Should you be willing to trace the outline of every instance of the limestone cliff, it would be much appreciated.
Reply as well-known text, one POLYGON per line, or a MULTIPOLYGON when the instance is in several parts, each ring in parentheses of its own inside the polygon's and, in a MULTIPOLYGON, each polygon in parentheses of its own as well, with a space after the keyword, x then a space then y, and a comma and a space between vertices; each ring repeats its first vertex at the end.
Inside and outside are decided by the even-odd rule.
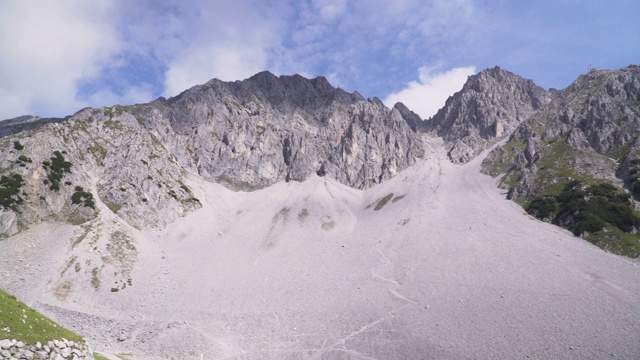
POLYGON ((366 100, 357 93, 349 93, 331 86, 325 78, 306 79, 298 75, 277 77, 264 71, 244 81, 228 82, 214 80, 192 88, 173 98, 157 100, 147 104, 84 109, 65 119, 16 118, 3 125, 1 142, 2 206, 0 217, 0 235, 7 236, 15 233, 28 224, 44 220, 55 220, 78 223, 94 218, 102 210, 111 212, 135 228, 161 228, 181 216, 200 207, 200 200, 194 197, 188 184, 188 177, 193 174, 238 190, 255 190, 282 181, 300 181, 313 174, 330 176, 349 186, 364 189, 391 178, 399 171, 413 164, 423 153, 420 136, 410 126, 410 112, 387 108, 378 99, 366 100))
POLYGON ((487 147, 508 135, 523 121, 527 119, 551 99, 551 95, 546 91, 532 82, 500 68, 496 66, 469 77, 463 88, 448 99, 444 107, 437 112, 432 118, 424 123, 425 130, 436 134, 444 139, 451 161, 459 163, 465 163, 474 157, 487 147))

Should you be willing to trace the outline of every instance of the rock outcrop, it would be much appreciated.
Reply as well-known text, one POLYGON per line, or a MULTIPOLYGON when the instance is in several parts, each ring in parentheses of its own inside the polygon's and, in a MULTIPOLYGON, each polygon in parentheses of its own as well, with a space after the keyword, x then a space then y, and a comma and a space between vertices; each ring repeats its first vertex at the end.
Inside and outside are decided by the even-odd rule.
POLYGON ((620 235, 613 232, 635 233, 640 227, 640 220, 634 218, 629 206, 639 207, 640 190, 640 66, 631 66, 618 70, 593 70, 577 79, 572 85, 556 94, 554 99, 516 129, 504 146, 497 148, 483 161, 484 172, 495 176, 502 174, 502 186, 509 190, 509 197, 524 205, 535 215, 571 229, 605 248, 635 257, 640 256, 640 247, 636 235, 620 235), (588 213, 584 211, 595 198, 601 203, 588 213), (623 224, 614 225, 621 218, 626 219, 623 224), (571 208, 573 212, 569 214, 564 211, 571 208))
POLYGON ((494 175, 505 171, 522 179, 512 185, 512 198, 517 199, 542 194, 549 185, 548 181, 562 182, 571 179, 594 178, 632 186, 633 161, 640 157, 640 143, 638 139, 640 132, 640 66, 631 66, 620 70, 594 70, 580 77, 571 85, 557 94, 554 100, 516 129, 505 146, 495 149, 484 162, 484 171, 494 175))
POLYGON ((303 180, 313 173, 330 176, 347 185, 363 189, 390 178, 399 171, 413 164, 421 152, 421 141, 398 109, 388 109, 378 100, 367 101, 356 93, 351 94, 332 87, 323 76, 310 80, 297 75, 277 77, 264 71, 244 81, 230 82, 215 80, 193 88, 169 100, 161 100, 142 106, 146 129, 164 143, 181 166, 211 181, 219 182, 233 188, 248 190, 268 186, 278 181, 303 180))
POLYGON ((445 106, 441 109, 429 120, 424 122, 423 126, 424 130, 435 133, 444 139, 450 159, 457 163, 465 163, 477 155, 483 150, 508 135, 523 121, 527 119, 543 106, 550 101, 551 95, 546 91, 532 82, 500 68, 496 66, 469 77, 462 90, 456 93, 447 100, 445 106))

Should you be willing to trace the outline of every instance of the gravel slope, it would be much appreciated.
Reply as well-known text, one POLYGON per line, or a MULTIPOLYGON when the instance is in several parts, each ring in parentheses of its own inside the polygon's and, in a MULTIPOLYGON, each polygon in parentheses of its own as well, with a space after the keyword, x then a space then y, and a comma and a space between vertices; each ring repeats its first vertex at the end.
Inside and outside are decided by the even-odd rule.
MULTIPOLYGON (((137 359, 198 358, 213 359, 380 359, 553 358, 580 359, 613 357, 631 359, 640 357, 640 263, 606 253, 561 229, 528 217, 520 207, 504 198, 491 178, 479 173, 480 157, 464 166, 451 165, 441 147, 435 146, 426 160, 367 192, 350 189, 328 178, 312 178, 302 183, 281 183, 253 193, 238 193, 195 179, 190 184, 205 206, 161 231, 143 231, 127 228, 138 253, 131 271, 132 285, 118 292, 110 292, 108 285, 96 290, 78 277, 65 297, 54 295, 59 279, 57 269, 64 268, 77 227, 44 223, 0 243, 0 285, 65 325, 85 334, 94 347, 113 353, 126 353, 137 359), (392 193, 391 200, 375 211, 379 200, 392 193)), ((93 255, 82 243, 75 251, 83 261, 93 255)), ((110 229, 125 228, 114 218, 101 225, 110 229)))

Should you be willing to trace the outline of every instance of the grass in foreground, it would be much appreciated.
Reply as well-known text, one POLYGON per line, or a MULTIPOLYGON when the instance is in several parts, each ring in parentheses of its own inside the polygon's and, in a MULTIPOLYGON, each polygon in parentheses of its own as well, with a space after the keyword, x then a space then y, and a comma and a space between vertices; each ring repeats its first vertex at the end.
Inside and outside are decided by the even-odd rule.
POLYGON ((38 342, 45 344, 47 341, 65 339, 76 342, 84 342, 84 339, 79 335, 62 327, 24 304, 11 295, 0 289, 0 339, 15 339, 23 342, 26 344, 34 344, 38 342))

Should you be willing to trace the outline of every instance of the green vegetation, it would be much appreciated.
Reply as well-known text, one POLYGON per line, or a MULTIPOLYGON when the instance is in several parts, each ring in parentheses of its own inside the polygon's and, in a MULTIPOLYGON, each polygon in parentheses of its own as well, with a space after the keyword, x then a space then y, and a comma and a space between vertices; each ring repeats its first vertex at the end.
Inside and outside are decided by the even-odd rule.
POLYGON ((20 151, 24 149, 24 146, 18 141, 14 141, 14 149, 20 151))
POLYGON ((15 339, 27 344, 34 344, 37 342, 45 343, 52 340, 65 338, 72 341, 83 343, 84 339, 79 335, 64 328, 19 301, 13 296, 8 294, 4 291, 0 289, 0 339, 15 339))
POLYGON ((548 194, 536 198, 525 207, 528 213, 542 220, 551 220, 554 224, 565 227, 577 236, 582 236, 591 242, 603 248, 613 252, 635 258, 640 256, 640 235, 632 233, 640 224, 640 217, 630 202, 630 196, 621 189, 607 183, 602 183, 590 185, 577 181, 571 181, 565 185, 562 191, 558 195, 548 194))
POLYGON ((17 206, 23 202, 23 199, 20 194, 22 186, 26 183, 25 182, 22 176, 14 173, 8 176, 2 175, 0 178, 0 204, 2 207, 17 211, 17 206))
POLYGON ((242 191, 249 192, 254 191, 259 189, 259 187, 253 185, 245 181, 239 181, 234 179, 227 175, 220 175, 216 177, 216 181, 222 185, 227 187, 235 191, 242 191))
POLYGON ((83 227, 82 225, 83 233, 81 234, 75 239, 74 240, 72 244, 72 249, 73 249, 83 241, 87 236, 91 230, 91 226, 89 225, 84 225, 83 227))
POLYGON ((526 210, 530 214, 540 219, 548 219, 555 214, 558 208, 556 199, 551 196, 542 196, 534 199, 528 206, 526 210))
POLYGON ((393 197, 393 193, 391 193, 387 195, 379 200, 376 204, 374 208, 374 211, 377 211, 383 208, 393 197))
POLYGON ((83 188, 79 186, 75 186, 75 191, 72 196, 72 204, 81 204, 85 207, 89 207, 95 210, 95 201, 92 194, 89 192, 85 192, 83 188))
POLYGON ((174 198, 174 199, 178 201, 179 200, 175 191, 173 189, 169 191, 168 194, 169 195, 174 198))
POLYGON ((629 180, 629 184, 630 190, 632 194, 636 199, 640 199, 640 159, 635 159, 630 161, 631 167, 629 174, 630 175, 629 180))
POLYGON ((123 126, 121 122, 116 120, 108 120, 104 122, 104 126, 110 129, 118 130, 122 130, 123 128, 123 126))
POLYGON ((513 162, 513 160, 517 151, 523 151, 526 147, 526 146, 523 140, 514 140, 506 143, 502 148, 506 155, 499 159, 495 159, 492 164, 491 169, 488 173, 492 176, 496 176, 509 169, 509 168, 513 162))
POLYGON ((96 161, 97 165, 103 166, 104 164, 103 162, 106 157, 107 153, 107 149, 96 143, 95 144, 87 149, 92 155, 96 161))
POLYGON ((119 271, 113 274, 121 279, 115 281, 117 286, 121 282, 120 290, 124 290, 128 286, 132 286, 133 281, 130 274, 137 257, 137 250, 133 243, 132 239, 129 235, 122 231, 116 231, 110 234, 110 242, 107 244, 108 258, 110 262, 119 267, 119 271))
POLYGON ((192 192, 190 188, 180 180, 176 181, 180 184, 180 186, 187 194, 192 195, 192 192))
POLYGON ((26 165, 32 163, 32 159, 24 155, 20 155, 16 161, 15 160, 15 164, 21 167, 26 167, 26 165))
POLYGON ((59 191, 60 187, 60 182, 66 173, 71 173, 71 169, 72 163, 66 161, 64 157, 61 152, 56 150, 54 152, 54 156, 49 159, 52 161, 43 161, 43 168, 48 171, 47 178, 48 182, 44 182, 44 184, 50 183, 52 185, 49 186, 50 190, 59 191))
POLYGON ((234 101, 231 101, 231 104, 235 106, 238 110, 242 110, 243 109, 242 105, 241 105, 238 103, 234 101))
POLYGON ((120 209, 121 209, 123 205, 112 202, 106 199, 102 198, 102 202, 115 214, 117 214, 120 209))
POLYGON ((94 267, 92 270, 91 275, 92 273, 91 283, 95 290, 99 289, 101 285, 101 281, 99 277, 99 270, 101 270, 97 267, 94 267))

